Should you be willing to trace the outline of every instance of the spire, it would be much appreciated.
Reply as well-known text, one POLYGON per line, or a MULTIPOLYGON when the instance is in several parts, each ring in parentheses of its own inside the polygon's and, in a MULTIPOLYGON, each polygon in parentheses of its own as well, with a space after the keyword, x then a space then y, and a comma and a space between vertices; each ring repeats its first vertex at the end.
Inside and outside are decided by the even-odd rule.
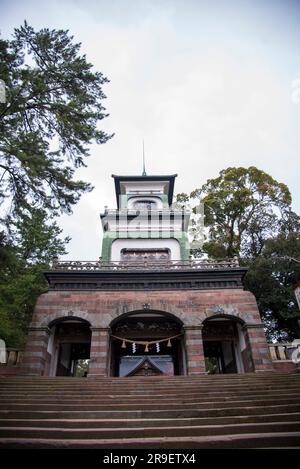
POLYGON ((145 164, 145 159, 144 144, 144 139, 143 141, 143 169, 142 176, 146 176, 147 174, 146 175, 145 164))

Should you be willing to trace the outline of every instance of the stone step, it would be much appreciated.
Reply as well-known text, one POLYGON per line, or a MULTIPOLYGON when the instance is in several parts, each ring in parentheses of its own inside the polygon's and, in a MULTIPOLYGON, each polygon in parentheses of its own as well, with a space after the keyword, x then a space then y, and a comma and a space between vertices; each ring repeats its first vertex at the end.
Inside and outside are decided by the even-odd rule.
POLYGON ((107 377, 96 375, 88 378, 64 376, 57 376, 53 377, 47 376, 27 375, 1 376, 0 379, 8 379, 11 381, 39 381, 41 378, 45 381, 52 381, 56 380, 61 381, 66 381, 70 379, 74 380, 78 382, 83 380, 92 382, 101 381, 111 382, 131 380, 140 381, 146 381, 150 379, 157 382, 174 381, 195 381, 204 379, 209 380, 213 377, 216 380, 227 380, 238 381, 244 379, 245 376, 247 380, 260 379, 265 380, 266 378, 277 379, 283 378, 288 374, 281 372, 262 372, 264 373, 256 372, 258 373, 224 374, 214 374, 214 375, 203 373, 205 374, 191 375, 167 375, 145 376, 122 377, 107 377))
POLYGON ((253 448, 300 448, 300 432, 291 432, 283 433, 277 432, 278 433, 247 434, 208 436, 185 437, 143 438, 90 440, 62 439, 51 439, 5 438, 0 441, 0 448, 11 449, 59 449, 118 449, 122 450, 127 449, 179 449, 198 449, 253 448))
POLYGON ((291 400, 295 399, 300 402, 300 392, 280 394, 274 392, 269 394, 268 393, 251 395, 234 395, 213 397, 209 396, 189 396, 184 398, 181 396, 160 397, 156 395, 139 397, 129 396, 122 398, 117 398, 114 396, 106 396, 103 398, 100 396, 79 397, 67 396, 60 397, 54 396, 49 397, 41 396, 39 398, 27 396, 21 397, 8 396, 1 399, 0 410, 4 405, 6 409, 22 404, 38 406, 39 405, 53 405, 57 404, 61 406, 64 405, 73 406, 92 405, 101 406, 108 405, 127 406, 137 405, 141 406, 153 404, 153 400, 159 399, 161 405, 165 404, 169 407, 171 405, 185 405, 190 403, 195 404, 211 403, 212 402, 216 403, 229 401, 230 402, 240 402, 247 401, 255 402, 268 399, 276 401, 284 396, 284 400, 291 400), (115 402, 117 399, 117 405, 115 402))
POLYGON ((188 426, 180 427, 175 426, 171 427, 149 427, 145 428, 141 427, 101 428, 84 428, 76 429, 48 428, 16 427, 0 427, 0 438, 20 438, 81 439, 142 438, 178 436, 200 436, 234 434, 253 433, 300 432, 300 421, 295 422, 275 422, 217 425, 188 426))
POLYGON ((21 393, 9 392, 11 393, 2 393, 0 400, 4 401, 8 399, 21 401, 22 400, 31 399, 37 401, 41 399, 68 400, 74 400, 83 399, 87 400, 94 399, 109 400, 114 399, 119 401, 124 400, 141 400, 162 399, 160 400, 185 399, 201 398, 210 399, 229 399, 238 397, 247 398, 254 398, 264 396, 270 397, 284 395, 295 396, 300 395, 300 387, 296 388, 292 388, 255 390, 256 391, 224 392, 205 392, 195 391, 187 393, 163 393, 163 394, 152 391, 152 393, 140 393, 136 394, 132 393, 126 393, 118 394, 110 392, 111 393, 105 393, 100 390, 96 392, 92 392, 87 394, 77 392, 71 393, 43 392, 35 393, 24 391, 21 393))
POLYGON ((0 419, 0 427, 34 427, 70 428, 102 428, 137 427, 149 427, 153 426, 164 427, 181 426, 220 425, 237 424, 246 423, 300 421, 300 412, 296 413, 284 413, 255 415, 216 417, 190 418, 170 418, 132 419, 42 419, 0 419))
POLYGON ((93 379, 79 378, 62 378, 16 377, 0 379, 0 448, 23 448, 151 448, 258 447, 300 447, 300 375, 278 375, 264 374, 176 377, 98 378, 93 379))
POLYGON ((96 386, 50 386, 52 385, 42 386, 37 385, 31 386, 25 386, 19 387, 17 384, 8 386, 3 386, 0 382, 0 392, 8 390, 19 392, 24 390, 37 391, 42 391, 73 392, 95 392, 100 390, 118 393, 126 391, 127 392, 146 393, 153 390, 158 393, 173 392, 188 391, 192 392, 197 390, 201 390, 204 392, 217 392, 221 390, 228 392, 234 391, 236 392, 250 390, 252 391, 257 389, 259 390, 279 388, 300 388, 300 380, 293 382, 267 383, 251 384, 240 384, 236 385, 232 384, 212 385, 213 384, 207 385, 195 384, 188 386, 181 385, 155 386, 151 383, 147 383, 147 385, 139 385, 135 386, 131 384, 124 384, 117 386, 98 385, 96 386))
POLYGON ((222 406, 216 407, 199 409, 197 408, 187 409, 175 408, 177 409, 128 410, 102 410, 98 411, 94 409, 89 411, 87 410, 71 410, 67 411, 63 410, 42 411, 37 409, 31 410, 6 410, 0 411, 0 419, 62 419, 94 419, 98 418, 103 419, 131 419, 142 418, 146 419, 159 418, 193 418, 231 416, 242 416, 267 414, 268 415, 279 413, 293 413, 300 412, 300 404, 293 404, 285 403, 287 404, 258 406, 250 405, 243 407, 226 407, 222 406))
POLYGON ((218 387, 214 390, 209 386, 204 387, 200 385, 195 385, 192 387, 182 386, 158 388, 148 384, 147 387, 121 386, 114 388, 106 386, 89 387, 85 386, 80 388, 76 387, 62 387, 64 386, 54 387, 49 386, 45 387, 37 386, 31 387, 23 386, 19 390, 16 385, 6 386, 7 387, 1 385, 0 391, 0 395, 4 395, 9 392, 22 395, 29 392, 33 394, 56 393, 59 395, 66 394, 84 394, 88 395, 102 391, 103 394, 108 392, 115 395, 130 394, 144 394, 146 395, 153 392, 158 393, 162 395, 177 394, 185 392, 193 393, 197 392, 214 394, 227 393, 237 393, 261 391, 261 392, 275 390, 273 389, 284 391, 287 389, 293 390, 300 390, 300 380, 296 383, 287 383, 264 385, 251 386, 247 385, 241 386, 226 386, 218 387))
MULTIPOLYGON (((148 395, 155 393, 161 395, 168 395, 172 392, 177 394, 185 392, 191 394, 195 393, 216 394, 220 392, 220 387, 217 386, 203 387, 199 385, 191 387, 177 387, 171 386, 164 388, 156 389, 153 387, 142 389, 136 387, 122 386, 114 388, 110 387, 98 386, 93 388, 87 387, 78 388, 74 387, 66 388, 62 386, 54 387, 47 386, 43 388, 41 386, 29 387, 23 386, 20 390, 17 385, 12 386, 1 386, 0 391, 0 395, 4 395, 8 393, 12 393, 22 395, 30 392, 32 394, 36 395, 50 393, 55 393, 59 395, 71 394, 89 395, 94 394, 99 392, 117 395, 139 394, 148 395)), ((269 386, 239 386, 222 387, 222 394, 233 394, 245 393, 274 391, 275 390, 284 392, 286 390, 300 390, 300 381, 297 383, 291 383, 273 384, 269 386)))
POLYGON ((62 377, 30 376, 22 376, 18 375, 14 376, 10 376, 0 375, 0 381, 29 383, 39 382, 42 380, 43 383, 66 383, 71 380, 76 384, 86 382, 93 384, 103 382, 110 384, 115 384, 121 382, 140 382, 144 383, 150 381, 161 384, 173 382, 191 383, 198 382, 210 382, 212 379, 217 382, 227 381, 235 382, 250 381, 268 381, 266 380, 278 381, 286 379, 290 380, 297 377, 297 374, 275 373, 255 373, 233 374, 217 374, 211 375, 203 373, 203 374, 188 376, 181 375, 169 376, 165 375, 161 376, 144 376, 122 377, 102 377, 96 376, 87 378, 66 376, 62 377))
POLYGON ((80 390, 53 390, 49 389, 41 390, 39 389, 34 391, 25 389, 18 391, 14 389, 10 390, 1 390, 0 395, 2 398, 8 395, 16 397, 31 396, 35 397, 50 396, 55 396, 59 398, 66 396, 69 397, 75 397, 80 396, 89 397, 101 395, 108 395, 117 398, 127 397, 131 398, 144 397, 151 398, 153 395, 167 399, 170 396, 187 395, 191 396, 198 395, 208 395, 213 397, 237 395, 249 395, 278 392, 279 393, 284 393, 287 391, 291 393, 296 392, 300 393, 300 386, 288 386, 284 387, 256 388, 251 389, 235 390, 222 390, 216 391, 204 390, 200 388, 196 388, 192 390, 172 390, 158 391, 154 389, 145 392, 128 390, 125 389, 118 392, 114 390, 106 390, 100 389, 86 391, 84 392, 80 390))
POLYGON ((201 380, 183 381, 178 376, 176 380, 155 381, 148 376, 147 380, 139 381, 133 378, 128 378, 124 379, 120 378, 115 378, 116 381, 109 381, 91 380, 83 378, 79 379, 75 378, 65 378, 62 382, 55 377, 50 380, 47 378, 40 378, 40 381, 34 380, 29 381, 13 380, 10 378, 1 378, 0 381, 1 387, 14 386, 21 382, 22 382, 22 386, 56 387, 82 388, 95 387, 109 387, 109 388, 122 386, 138 388, 140 386, 144 388, 148 386, 162 388, 171 387, 169 386, 176 383, 176 386, 191 387, 199 385, 205 387, 210 386, 212 382, 216 383, 219 386, 223 385, 226 386, 249 386, 264 385, 280 383, 299 383, 298 375, 287 375, 279 379, 275 377, 274 380, 270 377, 262 381, 261 377, 256 377, 250 380, 248 378, 244 379, 234 380, 230 378, 223 380, 214 379, 216 375, 210 376, 203 376, 201 380))
POLYGON ((43 399, 73 400, 81 399, 85 400, 101 398, 109 400, 114 399, 118 401, 124 399, 131 401, 141 399, 150 400, 156 398, 160 400, 184 399, 203 398, 213 399, 232 398, 240 397, 249 399, 261 396, 270 397, 274 395, 282 396, 287 395, 295 396, 300 395, 300 388, 287 388, 283 389, 266 389, 246 390, 237 392, 233 391, 229 392, 224 391, 214 392, 207 392, 202 390, 186 391, 181 392, 175 391, 162 393, 155 390, 148 391, 144 393, 141 392, 137 393, 124 391, 120 393, 111 392, 100 389, 94 392, 87 393, 75 392, 57 392, 53 391, 43 392, 35 392, 24 390, 21 392, 15 392, 9 391, 0 393, 0 401, 7 399, 15 399, 20 400, 28 398, 36 400, 43 399))
MULTIPOLYGON (((255 377, 262 377, 263 380, 266 377, 273 377, 275 373, 271 372, 265 372, 261 373, 259 372, 257 373, 235 374, 222 374, 208 375, 204 374, 203 377, 209 378, 212 376, 216 379, 225 379, 229 377, 233 380, 238 380, 242 378, 246 375, 247 379, 251 379, 255 377)), ((203 375, 167 375, 145 376, 133 376, 129 379, 141 380, 150 378, 157 381, 172 380, 182 379, 195 380, 200 379, 203 375)), ((38 380, 42 377, 35 375, 17 375, 9 378, 12 380, 38 380)), ((94 377, 90 379, 102 381, 104 380, 109 381, 114 381, 120 379, 126 379, 128 378, 110 377, 104 377, 99 375, 94 377)), ((67 376, 63 376, 53 377, 48 376, 42 378, 44 379, 51 380, 55 379, 64 380, 71 378, 67 376)), ((282 372, 278 372, 275 376, 277 378, 286 376, 286 373, 282 372)), ((77 380, 83 379, 79 377, 73 378, 77 380)))
MULTIPOLYGON (((199 398, 189 402, 184 400, 172 401, 167 403, 161 402, 131 402, 121 403, 112 401, 111 403, 103 403, 102 401, 95 403, 89 402, 86 400, 82 400, 76 403, 67 401, 68 402, 61 401, 50 404, 39 401, 28 403, 24 402, 4 403, 0 402, 0 411, 11 410, 50 410, 71 410, 73 411, 77 409, 90 411, 105 410, 155 410, 177 409, 179 406, 181 410, 188 409, 212 409, 222 406, 223 408, 232 407, 233 403, 237 407, 257 406, 262 407, 266 405, 274 405, 285 404, 287 400, 286 396, 269 397, 253 399, 244 399, 240 398, 227 400, 225 399, 219 401, 199 398)), ((287 398, 290 404, 300 404, 300 395, 287 398)))
POLYGON ((135 376, 129 378, 127 377, 111 377, 95 376, 87 378, 64 376, 57 376, 53 377, 47 376, 24 375, 6 376, 0 376, 1 380, 9 379, 11 381, 39 381, 41 378, 45 381, 66 381, 70 379, 79 382, 83 380, 94 382, 101 381, 110 382, 125 381, 129 379, 131 381, 148 381, 149 379, 157 382, 174 381, 195 381, 199 380, 203 381, 203 379, 209 380, 213 377, 214 380, 225 380, 240 381, 246 378, 247 380, 260 379, 265 380, 266 378, 275 379, 285 378, 286 373, 279 373, 267 372, 261 373, 257 373, 229 374, 217 374, 211 375, 207 374, 193 375, 177 375, 135 376))

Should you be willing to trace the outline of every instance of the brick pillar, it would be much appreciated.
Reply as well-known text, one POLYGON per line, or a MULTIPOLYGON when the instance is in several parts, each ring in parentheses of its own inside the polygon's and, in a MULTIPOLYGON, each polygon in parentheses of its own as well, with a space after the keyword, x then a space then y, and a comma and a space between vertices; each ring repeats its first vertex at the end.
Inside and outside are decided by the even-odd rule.
POLYGON ((202 325, 197 326, 184 326, 185 334, 185 343, 187 359, 187 375, 197 375, 206 373, 206 370, 204 356, 202 334, 202 325))
POLYGON ((254 369, 255 372, 267 372, 274 371, 272 360, 270 354, 269 348, 267 343, 263 324, 246 324, 245 327, 249 341, 254 369))
POLYGON ((110 328, 92 327, 91 328, 92 335, 91 340, 91 346, 90 355, 89 370, 88 377, 102 376, 109 376, 109 369, 108 371, 109 364, 109 346, 110 328))
POLYGON ((244 337, 246 348, 242 351, 242 355, 244 368, 245 373, 252 372, 254 372, 254 365, 252 357, 251 345, 250 342, 249 337, 246 326, 243 326, 242 329, 244 337))
POLYGON ((22 361, 22 370, 23 374, 44 376, 47 359, 47 350, 50 331, 48 327, 30 327, 29 329, 27 342, 25 350, 22 361))

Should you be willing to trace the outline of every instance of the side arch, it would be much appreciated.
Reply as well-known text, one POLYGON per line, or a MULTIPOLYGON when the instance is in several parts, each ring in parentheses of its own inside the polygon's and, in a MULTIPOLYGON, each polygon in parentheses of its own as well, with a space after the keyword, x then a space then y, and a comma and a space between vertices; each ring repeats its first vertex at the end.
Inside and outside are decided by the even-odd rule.
POLYGON ((62 310, 55 312, 55 314, 48 315, 42 319, 44 320, 37 326, 44 327, 51 327, 61 321, 76 320, 85 322, 89 324, 89 326, 93 327, 94 326, 93 321, 91 321, 90 315, 87 311, 71 310, 62 310))
POLYGON ((50 329, 54 326, 59 325, 57 324, 63 323, 74 322, 74 321, 82 323, 88 326, 91 326, 91 322, 86 319, 79 316, 71 315, 73 316, 61 316, 54 319, 48 324, 48 326, 50 329))
POLYGON ((246 331, 246 323, 238 314, 216 313, 212 313, 202 321, 202 333, 204 354, 207 372, 212 374, 217 373, 244 373, 253 369, 248 337, 246 331))
POLYGON ((51 376, 84 376, 88 369, 88 361, 90 357, 91 339, 92 334, 90 321, 77 315, 69 313, 67 316, 59 316, 51 320, 47 325, 49 332, 49 339, 47 345, 47 354, 45 368, 45 374, 51 376))
POLYGON ((207 317, 206 317, 203 319, 202 324, 203 326, 209 322, 209 321, 218 320, 231 320, 238 323, 242 326, 244 327, 246 324, 246 322, 242 319, 240 318, 238 314, 237 315, 224 313, 217 313, 219 314, 213 313, 208 313, 207 317))

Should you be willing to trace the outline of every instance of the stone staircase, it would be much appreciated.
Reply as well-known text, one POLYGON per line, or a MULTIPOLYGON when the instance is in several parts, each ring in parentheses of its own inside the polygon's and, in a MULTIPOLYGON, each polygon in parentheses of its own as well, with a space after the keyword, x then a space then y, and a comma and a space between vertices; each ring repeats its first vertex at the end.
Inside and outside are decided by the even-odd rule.
POLYGON ((142 448, 261 448, 300 447, 300 374, 275 374, 269 374, 157 377, 107 378, 88 379, 84 378, 0 377, 0 448, 142 448))

